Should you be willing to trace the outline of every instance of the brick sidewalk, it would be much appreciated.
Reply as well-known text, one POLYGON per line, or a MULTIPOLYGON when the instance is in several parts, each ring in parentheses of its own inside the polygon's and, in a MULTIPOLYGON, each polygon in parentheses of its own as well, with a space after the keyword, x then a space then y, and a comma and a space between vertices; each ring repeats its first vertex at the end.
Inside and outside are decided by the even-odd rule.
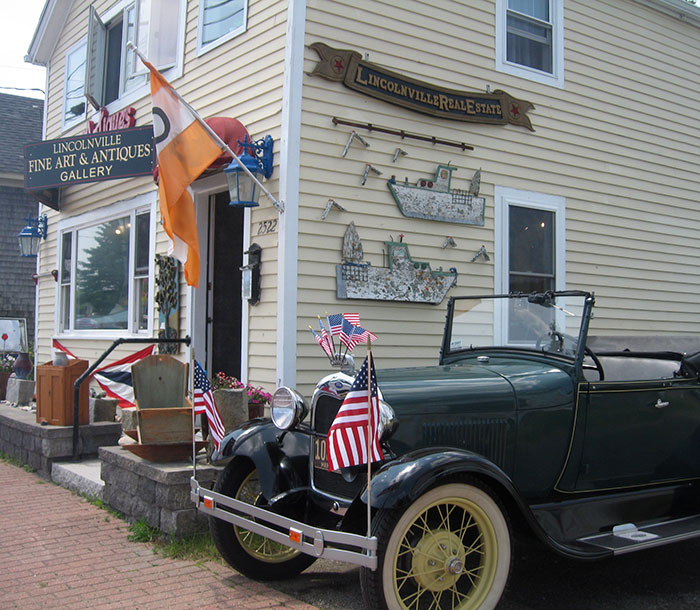
POLYGON ((165 558, 154 553, 150 545, 129 542, 127 524, 70 492, 20 468, 0 462, 0 609, 80 608, 105 609, 129 608, 133 610, 227 608, 241 609, 284 608, 299 610, 314 610, 314 607, 239 575, 224 565, 212 563, 201 564, 165 558))

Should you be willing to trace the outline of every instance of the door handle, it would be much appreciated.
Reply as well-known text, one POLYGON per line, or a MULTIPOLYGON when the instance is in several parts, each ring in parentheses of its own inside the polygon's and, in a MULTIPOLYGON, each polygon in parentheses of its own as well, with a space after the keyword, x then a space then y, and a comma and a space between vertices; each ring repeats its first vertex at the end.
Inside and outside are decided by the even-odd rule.
POLYGON ((655 404, 655 408, 660 409, 667 407, 670 405, 670 401, 663 401, 659 398, 655 404))

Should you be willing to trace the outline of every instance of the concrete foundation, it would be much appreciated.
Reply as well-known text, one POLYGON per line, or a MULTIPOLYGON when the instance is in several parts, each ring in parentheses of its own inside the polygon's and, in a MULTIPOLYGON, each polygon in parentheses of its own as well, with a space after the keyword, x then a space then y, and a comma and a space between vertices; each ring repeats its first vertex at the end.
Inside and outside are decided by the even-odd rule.
MULTIPOLYGON (((175 536, 186 535, 207 530, 207 517, 199 513, 190 499, 190 479, 192 475, 192 461, 161 463, 151 462, 139 457, 120 447, 100 447, 99 454, 102 464, 102 479, 105 485, 102 498, 106 504, 122 513, 132 522, 143 519, 149 525, 175 536)), ((211 487, 221 469, 207 464, 201 456, 197 465, 197 479, 202 486, 211 487)))
POLYGON ((33 401, 35 390, 35 382, 32 380, 21 379, 14 377, 10 377, 7 382, 6 396, 5 400, 8 402, 23 406, 28 405, 33 401))
MULTIPOLYGON (((30 466, 43 476, 49 478, 53 462, 73 459, 73 426, 54 426, 37 424, 35 413, 1 404, 0 409, 0 451, 30 466)), ((96 457, 99 447, 106 445, 116 445, 121 435, 121 424, 102 422, 93 424, 79 426, 79 437, 78 452, 80 457, 96 457)))

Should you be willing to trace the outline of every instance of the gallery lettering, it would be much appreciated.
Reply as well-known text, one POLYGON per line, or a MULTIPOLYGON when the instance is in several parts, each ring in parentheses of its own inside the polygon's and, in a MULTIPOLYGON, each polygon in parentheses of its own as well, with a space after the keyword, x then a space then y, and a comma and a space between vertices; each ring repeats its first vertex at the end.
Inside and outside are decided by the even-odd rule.
POLYGON ((146 175, 152 174, 154 152, 152 126, 114 132, 90 134, 28 145, 25 151, 25 188, 34 189, 62 186, 79 183, 146 175))

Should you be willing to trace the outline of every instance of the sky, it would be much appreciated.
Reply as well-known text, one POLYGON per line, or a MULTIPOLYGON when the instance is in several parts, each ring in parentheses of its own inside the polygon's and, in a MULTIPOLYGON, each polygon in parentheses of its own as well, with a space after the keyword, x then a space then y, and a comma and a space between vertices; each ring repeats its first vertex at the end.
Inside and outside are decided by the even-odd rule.
POLYGON ((46 0, 2 0, 2 8, 0 8, 0 93, 17 95, 29 97, 44 98, 45 80, 45 68, 24 62, 24 57, 27 53, 43 7, 46 0), (40 89, 43 91, 19 90, 33 88, 40 89))

